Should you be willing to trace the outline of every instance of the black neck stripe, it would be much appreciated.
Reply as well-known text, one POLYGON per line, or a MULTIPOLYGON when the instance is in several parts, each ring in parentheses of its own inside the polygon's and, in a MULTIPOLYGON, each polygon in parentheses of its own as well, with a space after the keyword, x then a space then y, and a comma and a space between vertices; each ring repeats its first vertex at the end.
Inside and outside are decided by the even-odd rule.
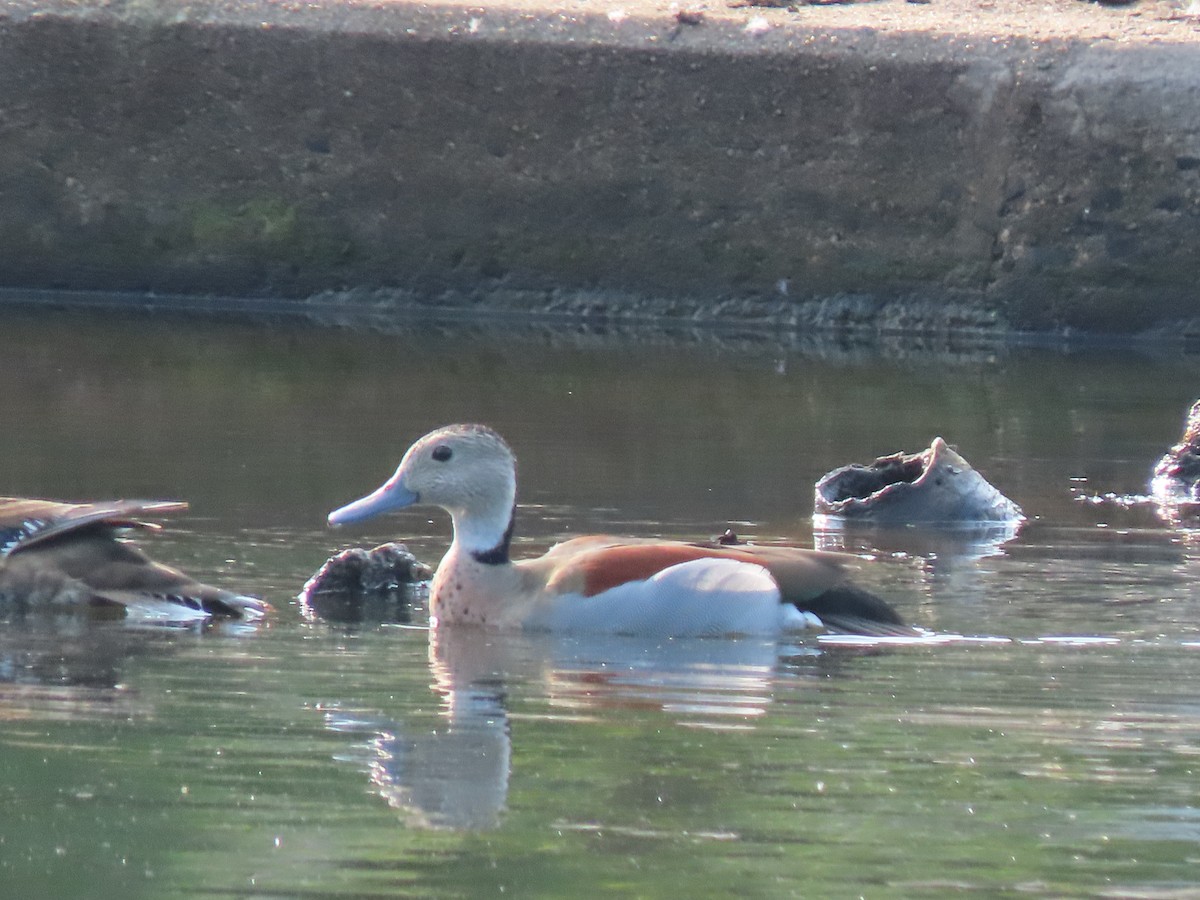
POLYGON ((484 551, 472 551, 471 555, 473 559, 482 564, 489 565, 501 565, 510 562, 510 547, 515 525, 515 506, 506 530, 500 542, 491 549, 484 551))

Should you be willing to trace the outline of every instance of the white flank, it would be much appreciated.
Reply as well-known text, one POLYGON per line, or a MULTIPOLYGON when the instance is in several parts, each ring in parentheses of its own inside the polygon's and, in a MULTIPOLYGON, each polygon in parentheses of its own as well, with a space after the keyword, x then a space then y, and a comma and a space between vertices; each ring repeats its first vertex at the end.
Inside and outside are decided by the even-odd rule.
POLYGON ((674 565, 643 581, 628 582, 591 597, 568 595, 548 599, 525 620, 525 628, 566 633, 582 632, 662 637, 691 637, 737 635, 775 635, 780 631, 783 615, 778 587, 768 572, 760 566, 728 559, 705 558, 674 565))

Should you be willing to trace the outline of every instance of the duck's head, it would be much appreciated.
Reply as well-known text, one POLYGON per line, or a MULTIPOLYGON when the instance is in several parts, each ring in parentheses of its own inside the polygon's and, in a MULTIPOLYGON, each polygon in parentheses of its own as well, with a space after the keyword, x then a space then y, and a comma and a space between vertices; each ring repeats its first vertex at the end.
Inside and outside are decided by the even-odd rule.
POLYGON ((328 523, 336 526, 364 520, 384 512, 419 504, 437 505, 450 512, 454 520, 457 537, 485 547, 494 546, 496 534, 503 535, 510 527, 515 499, 515 457, 505 441, 493 429, 480 425, 452 425, 435 430, 421 438, 408 449, 394 475, 376 491, 329 514, 328 523))

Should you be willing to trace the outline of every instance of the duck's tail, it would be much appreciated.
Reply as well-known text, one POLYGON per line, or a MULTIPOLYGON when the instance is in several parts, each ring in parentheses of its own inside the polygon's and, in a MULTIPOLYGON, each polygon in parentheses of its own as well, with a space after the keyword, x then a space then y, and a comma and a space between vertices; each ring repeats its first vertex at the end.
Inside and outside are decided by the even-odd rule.
POLYGON ((921 629, 906 623, 891 605, 875 594, 850 584, 843 584, 832 587, 820 594, 795 605, 803 612, 809 612, 817 616, 826 628, 837 633, 864 635, 875 637, 904 637, 921 635, 921 629))
POLYGON ((271 605, 256 597, 236 593, 197 582, 190 581, 164 589, 136 589, 132 590, 110 589, 95 590, 95 596, 100 600, 124 607, 128 614, 148 620, 187 621, 210 619, 230 619, 252 622, 262 619, 271 609, 271 605))

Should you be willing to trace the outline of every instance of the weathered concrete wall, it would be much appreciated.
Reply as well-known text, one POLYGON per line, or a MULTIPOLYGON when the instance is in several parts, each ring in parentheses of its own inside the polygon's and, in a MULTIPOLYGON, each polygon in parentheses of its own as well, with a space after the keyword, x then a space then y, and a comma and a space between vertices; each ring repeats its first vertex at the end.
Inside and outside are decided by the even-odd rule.
POLYGON ((605 17, 533 18, 514 12, 408 6, 115 6, 38 12, 11 2, 0 19, 0 286, 293 296, 340 289, 391 289, 424 302, 734 315, 768 314, 797 321, 890 320, 895 325, 1061 327, 1130 331, 1200 313, 1200 45, 1091 47, 1067 41, 997 43, 866 30, 820 33, 782 28, 758 37, 722 21, 667 30, 661 22, 616 29, 605 17))

